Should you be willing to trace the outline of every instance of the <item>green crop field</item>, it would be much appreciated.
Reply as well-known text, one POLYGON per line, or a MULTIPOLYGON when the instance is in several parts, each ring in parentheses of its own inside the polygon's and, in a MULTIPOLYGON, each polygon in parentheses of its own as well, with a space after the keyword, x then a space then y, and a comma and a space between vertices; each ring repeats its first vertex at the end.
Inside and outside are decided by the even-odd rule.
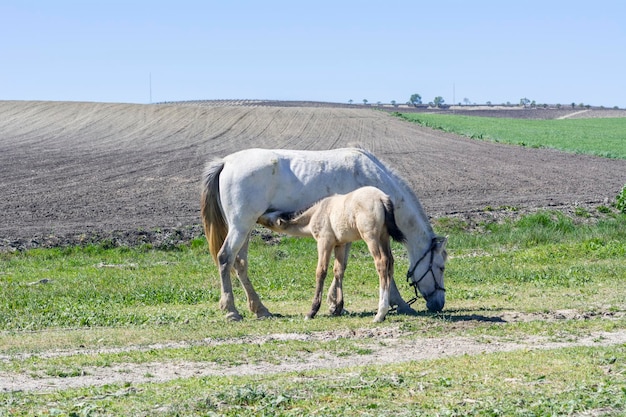
POLYGON ((432 128, 450 132, 471 138, 533 147, 552 148, 570 152, 595 155, 604 157, 626 159, 626 118, 580 119, 550 120, 537 120, 449 115, 408 113, 397 114, 404 119, 432 128))

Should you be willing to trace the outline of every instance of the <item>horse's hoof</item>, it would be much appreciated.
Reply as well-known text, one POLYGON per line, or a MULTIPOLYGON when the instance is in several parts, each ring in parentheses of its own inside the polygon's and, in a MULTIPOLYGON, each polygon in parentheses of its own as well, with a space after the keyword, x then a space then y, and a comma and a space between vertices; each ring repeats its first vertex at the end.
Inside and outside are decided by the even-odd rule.
POLYGON ((274 318, 274 315, 272 313, 268 312, 261 314, 257 314, 257 320, 261 320, 270 319, 274 318))
POLYGON ((242 316, 237 312, 230 312, 226 314, 226 319, 230 321, 240 321, 242 320, 242 316))
POLYGON ((417 314, 419 313, 407 304, 403 306, 398 305, 396 310, 398 314, 413 316, 419 315, 417 314))
POLYGON ((271 318, 274 316, 273 315, 268 309, 263 306, 262 308, 257 309, 255 313, 257 318, 258 319, 262 319, 271 318))

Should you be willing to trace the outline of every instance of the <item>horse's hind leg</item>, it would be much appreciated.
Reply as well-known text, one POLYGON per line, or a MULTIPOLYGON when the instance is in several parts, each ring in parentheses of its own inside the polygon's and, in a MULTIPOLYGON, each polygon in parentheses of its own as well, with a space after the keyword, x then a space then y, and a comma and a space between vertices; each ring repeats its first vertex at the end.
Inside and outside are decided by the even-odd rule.
POLYGON ((248 254, 249 236, 239 251, 239 253, 235 260, 234 267, 237 273, 239 279, 245 291, 247 298, 248 307, 250 311, 256 314, 257 318, 262 318, 271 317, 272 315, 269 311, 263 304, 253 287, 248 277, 248 254))
POLYGON ((351 244, 347 242, 347 244, 335 247, 334 278, 329 288, 327 298, 330 314, 334 316, 340 316, 343 312, 344 302, 342 284, 345 271, 347 264, 348 256, 351 244))
POLYGON ((324 281, 326 277, 327 273, 330 256, 332 250, 332 246, 325 242, 319 241, 317 242, 318 250, 318 262, 316 272, 316 288, 310 312, 306 314, 306 319, 313 319, 319 310, 321 303, 324 281))
POLYGON ((234 266, 235 262, 235 250, 240 249, 235 245, 234 247, 232 234, 229 233, 218 253, 218 265, 221 282, 221 295, 219 305, 221 310, 226 311, 226 318, 230 320, 237 321, 241 320, 242 318, 235 306, 230 273, 234 266))
POLYGON ((235 306, 232 288, 232 283, 230 275, 231 269, 234 268, 245 291, 248 299, 248 304, 251 310, 259 316, 265 316, 270 315, 269 311, 264 307, 248 278, 247 273, 247 269, 248 231, 234 228, 231 228, 228 233, 223 245, 218 254, 218 259, 221 282, 221 289, 220 308, 227 312, 226 318, 231 320, 238 321, 242 318, 235 306))

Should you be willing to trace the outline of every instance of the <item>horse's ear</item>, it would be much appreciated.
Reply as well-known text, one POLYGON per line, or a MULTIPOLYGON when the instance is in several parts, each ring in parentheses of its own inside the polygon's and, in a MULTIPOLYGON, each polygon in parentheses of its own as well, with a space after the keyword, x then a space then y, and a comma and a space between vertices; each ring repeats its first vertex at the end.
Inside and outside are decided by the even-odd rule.
POLYGON ((435 239, 436 246, 436 250, 438 251, 442 251, 445 250, 448 238, 447 236, 437 236, 435 239))

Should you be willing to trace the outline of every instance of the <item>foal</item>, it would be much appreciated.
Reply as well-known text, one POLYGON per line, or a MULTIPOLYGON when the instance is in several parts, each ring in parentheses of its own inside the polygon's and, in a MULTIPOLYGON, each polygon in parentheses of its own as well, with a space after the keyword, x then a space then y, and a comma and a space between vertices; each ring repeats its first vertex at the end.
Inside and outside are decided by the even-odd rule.
POLYGON ((342 281, 347 262, 347 257, 351 242, 364 240, 375 261, 380 283, 378 311, 374 319, 375 323, 383 321, 390 308, 389 295, 390 284, 393 278, 393 259, 390 243, 390 236, 397 241, 404 241, 404 236, 395 223, 393 203, 388 196, 376 187, 366 186, 344 195, 335 195, 322 199, 309 208, 301 212, 268 211, 257 220, 258 223, 276 232, 281 232, 296 236, 313 237, 317 241, 318 259, 316 274, 316 288, 311 309, 306 318, 313 319, 320 307, 323 288, 331 253, 334 248, 335 254, 334 279, 328 294, 328 301, 331 306, 331 314, 340 315, 343 309, 342 281))

